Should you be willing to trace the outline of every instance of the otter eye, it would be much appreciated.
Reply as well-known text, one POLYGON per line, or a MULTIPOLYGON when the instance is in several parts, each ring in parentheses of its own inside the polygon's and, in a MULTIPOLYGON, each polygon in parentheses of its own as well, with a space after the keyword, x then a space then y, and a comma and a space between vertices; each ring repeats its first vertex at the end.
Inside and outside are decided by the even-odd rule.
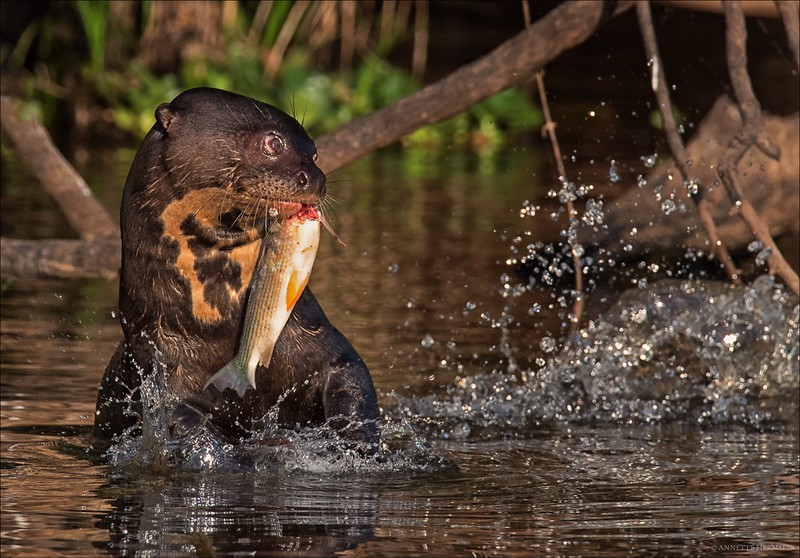
POLYGON ((275 134, 270 133, 265 136, 263 143, 263 147, 265 152, 270 155, 277 155, 283 152, 285 148, 284 140, 279 136, 275 134))
POLYGON ((318 154, 315 152, 312 157, 312 161, 316 163, 318 159, 318 154))

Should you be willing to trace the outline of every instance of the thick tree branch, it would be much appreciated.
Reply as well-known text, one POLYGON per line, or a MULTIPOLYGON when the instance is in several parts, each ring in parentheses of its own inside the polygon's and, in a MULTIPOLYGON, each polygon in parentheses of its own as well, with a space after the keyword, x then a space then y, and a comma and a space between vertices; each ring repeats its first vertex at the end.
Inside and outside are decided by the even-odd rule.
POLYGON ((84 180, 53 144, 47 131, 35 118, 23 119, 20 115, 19 103, 4 95, 0 100, 2 108, 2 127, 15 144, 21 158, 59 205, 73 228, 82 239, 90 240, 110 236, 119 237, 118 226, 107 210, 94 196, 84 180))
MULTIPOLYGON (((401 138, 419 128, 446 120, 463 112, 473 105, 530 77, 533 72, 562 53, 586 40, 595 31, 603 16, 604 2, 590 1, 570 1, 560 5, 527 29, 502 44, 490 53, 417 92, 369 115, 360 118, 317 140, 320 167, 327 174, 401 138)), ((614 15, 618 15, 632 6, 633 1, 620 1, 614 15)))

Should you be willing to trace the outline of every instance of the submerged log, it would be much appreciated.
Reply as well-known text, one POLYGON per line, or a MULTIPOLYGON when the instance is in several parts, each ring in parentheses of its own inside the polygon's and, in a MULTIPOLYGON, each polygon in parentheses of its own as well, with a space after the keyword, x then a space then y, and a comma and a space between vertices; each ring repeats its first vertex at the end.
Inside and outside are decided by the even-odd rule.
POLYGON ((99 277, 111 279, 117 275, 121 261, 121 247, 119 239, 114 236, 92 240, 64 240, 60 239, 38 240, 29 240, 5 238, 0 239, 0 267, 4 279, 12 279, 36 277, 41 278, 78 278, 99 277))
MULTIPOLYGON (((622 255, 624 246, 631 245, 634 253, 671 249, 682 246, 710 251, 709 241, 701 227, 678 168, 670 160, 659 165, 647 176, 647 186, 632 188, 606 206, 605 227, 600 231, 588 230, 581 231, 581 242, 602 248, 613 255, 622 255)), ((784 117, 763 115, 766 133, 781 150, 780 159, 776 161, 754 149, 749 150, 739 164, 742 194, 760 214, 774 237, 800 233, 800 138, 798 132, 799 114, 784 117)), ((732 251, 741 250, 754 240, 752 231, 733 211, 733 207, 717 174, 717 164, 728 145, 741 128, 741 117, 735 103, 725 97, 718 100, 704 119, 686 149, 689 162, 690 180, 695 180, 705 188, 704 196, 710 203, 721 241, 732 251)))

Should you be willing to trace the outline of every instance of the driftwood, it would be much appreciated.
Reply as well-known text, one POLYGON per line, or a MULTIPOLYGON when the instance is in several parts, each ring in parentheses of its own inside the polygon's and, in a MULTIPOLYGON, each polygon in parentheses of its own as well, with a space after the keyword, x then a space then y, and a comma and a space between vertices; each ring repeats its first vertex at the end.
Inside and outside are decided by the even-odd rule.
MULTIPOLYGON (((603 3, 590 1, 573 1, 562 4, 524 31, 502 44, 489 54, 416 93, 372 114, 352 122, 317 140, 320 167, 328 174, 379 148, 390 144, 421 127, 442 121, 460 113, 481 100, 530 78, 536 70, 563 52, 589 38, 604 17, 613 17, 631 7, 633 2, 619 2, 614 14, 603 14, 603 3)), ((84 250, 60 240, 22 241, 3 238, 0 242, 0 269, 4 277, 54 277, 62 269, 65 277, 85 277, 114 274, 119 270, 119 250, 112 256, 107 244, 87 245, 84 250), (85 259, 88 253, 105 255, 96 261, 85 259), (111 267, 98 269, 99 262, 111 267), (20 250, 30 251, 24 257, 20 250)), ((92 197, 84 195, 90 191, 74 170, 61 167, 59 172, 38 173, 37 177, 47 186, 55 175, 71 176, 62 189, 48 189, 68 215, 70 223, 85 240, 119 233, 107 210, 92 197), (72 208, 76 210, 74 217, 70 217, 72 208)), ((39 123, 21 120, 18 113, 19 107, 8 98, 2 98, 2 126, 14 141, 24 161, 33 169, 69 165, 55 149, 39 123), (37 133, 25 133, 26 128, 34 129, 37 133)))
POLYGON ((101 277, 111 279, 117 275, 121 262, 121 246, 118 237, 107 237, 102 239, 88 240, 66 240, 56 239, 43 241, 3 238, 0 264, 4 279, 33 277, 42 278, 63 278, 101 277))
MULTIPOLYGON (((647 185, 641 188, 632 188, 606 206, 604 229, 596 231, 583 230, 582 242, 599 246, 611 254, 622 255, 624 245, 631 244, 635 253, 685 246, 710 251, 708 238, 700 228, 679 170, 671 160, 658 165, 646 178, 647 185)), ((762 119, 767 133, 782 149, 781 159, 777 161, 756 150, 747 152, 738 166, 748 171, 740 175, 740 189, 767 223, 773 236, 798 232, 798 215, 800 211, 800 138, 798 134, 799 114, 785 117, 766 116, 762 119)), ((751 230, 732 212, 733 206, 718 178, 716 164, 739 130, 742 122, 737 105, 727 97, 720 97, 699 125, 697 131, 686 147, 686 157, 691 163, 689 170, 691 178, 706 187, 705 199, 709 201, 720 239, 732 250, 741 250, 753 240, 751 230)))
POLYGON ((107 210, 93 195, 85 181, 54 145, 46 129, 34 118, 25 119, 21 117, 19 104, 7 97, 2 97, 0 101, 3 128, 16 145, 19 156, 61 208, 70 224, 82 239, 90 240, 110 236, 119 236, 118 226, 107 210))

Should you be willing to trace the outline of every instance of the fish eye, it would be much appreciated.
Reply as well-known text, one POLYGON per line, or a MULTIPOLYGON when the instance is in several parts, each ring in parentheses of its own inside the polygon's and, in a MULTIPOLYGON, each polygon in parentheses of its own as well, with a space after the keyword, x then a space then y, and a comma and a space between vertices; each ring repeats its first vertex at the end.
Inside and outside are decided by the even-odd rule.
POLYGON ((278 135, 274 133, 268 133, 264 138, 263 142, 263 146, 264 152, 270 155, 277 155, 281 153, 285 150, 285 144, 283 139, 278 135))

